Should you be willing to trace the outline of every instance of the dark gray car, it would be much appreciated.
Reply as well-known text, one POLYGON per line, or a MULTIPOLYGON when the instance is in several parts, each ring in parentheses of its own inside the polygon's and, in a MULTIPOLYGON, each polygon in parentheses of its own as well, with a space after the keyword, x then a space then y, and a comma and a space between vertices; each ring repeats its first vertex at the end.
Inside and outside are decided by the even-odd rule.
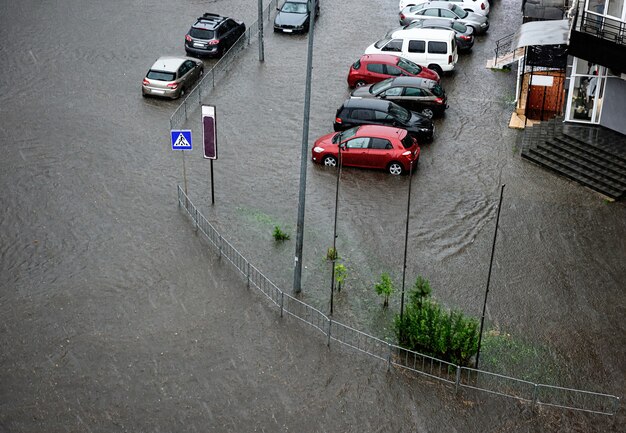
MULTIPOLYGON (((308 31, 310 24, 310 17, 309 4, 308 0, 288 0, 279 8, 277 8, 278 12, 275 17, 274 24, 274 32, 299 33, 308 31)), ((320 11, 319 0, 317 0, 315 8, 315 17, 318 17, 320 11)))
POLYGON ((462 23, 456 20, 452 20, 437 18, 431 18, 433 19, 416 20, 407 25, 396 28, 388 32, 386 36, 389 37, 398 30, 402 30, 418 28, 443 29, 446 29, 454 31, 458 50, 468 52, 473 47, 474 41, 474 32, 473 28, 462 23))
POLYGON ((453 21, 457 21, 473 28, 475 36, 486 33, 489 27, 489 22, 488 17, 471 12, 466 11, 454 3, 442 1, 431 1, 415 6, 407 7, 400 12, 399 18, 401 25, 407 25, 416 20, 421 20, 435 18, 439 18, 453 21))

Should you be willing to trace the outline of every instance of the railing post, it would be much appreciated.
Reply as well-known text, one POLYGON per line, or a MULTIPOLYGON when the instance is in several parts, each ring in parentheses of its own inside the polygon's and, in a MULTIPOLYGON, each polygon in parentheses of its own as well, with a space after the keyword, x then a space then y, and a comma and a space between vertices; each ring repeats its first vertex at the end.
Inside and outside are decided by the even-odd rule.
POLYGON ((538 385, 536 384, 534 384, 533 394, 532 399, 531 410, 533 411, 535 410, 535 406, 538 398, 538 385))
POLYGON ((456 393, 458 393, 459 385, 460 387, 461 372, 461 368, 458 364, 456 367, 455 392, 456 393))
POLYGON ((246 260, 247 266, 247 288, 251 287, 250 286, 250 262, 246 260))
POLYGON ((219 253, 219 259, 221 259, 222 255, 222 250, 223 238, 222 236, 218 234, 219 238, 218 236, 219 243, 218 247, 219 253))
POLYGON ((388 372, 391 371, 392 363, 392 346, 390 343, 386 343, 388 344, 388 349, 387 366, 387 370, 388 372))
POLYGON ((197 235, 198 227, 198 210, 195 206, 194 208, 195 212, 194 213, 194 230, 197 235))
POLYGON ((327 336, 327 346, 330 347, 331 338, 331 334, 332 318, 329 318, 329 322, 327 336))
POLYGON ((283 317, 284 305, 284 292, 281 291, 281 295, 280 310, 280 315, 281 319, 283 317))

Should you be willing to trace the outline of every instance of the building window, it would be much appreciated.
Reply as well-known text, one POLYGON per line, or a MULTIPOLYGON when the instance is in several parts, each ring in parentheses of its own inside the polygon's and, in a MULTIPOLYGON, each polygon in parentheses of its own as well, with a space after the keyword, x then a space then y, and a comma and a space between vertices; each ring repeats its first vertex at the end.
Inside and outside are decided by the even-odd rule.
POLYGON ((606 78, 606 68, 594 64, 582 59, 575 58, 570 79, 570 83, 566 116, 567 120, 581 122, 587 122, 596 124, 600 122, 603 94, 604 96, 604 85, 606 78))

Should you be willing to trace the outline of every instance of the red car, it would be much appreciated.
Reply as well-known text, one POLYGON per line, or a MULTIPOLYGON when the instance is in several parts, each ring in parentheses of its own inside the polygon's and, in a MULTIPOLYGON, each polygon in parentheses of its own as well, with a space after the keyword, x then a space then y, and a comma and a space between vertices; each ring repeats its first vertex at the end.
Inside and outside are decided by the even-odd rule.
POLYGON ((349 87, 359 87, 368 84, 372 84, 383 80, 389 78, 400 76, 411 76, 434 80, 439 83, 440 79, 439 75, 435 71, 398 56, 383 54, 365 54, 351 66, 347 79, 349 87))
POLYGON ((380 169, 384 169, 393 175, 400 175, 410 170, 412 164, 418 164, 420 153, 420 148, 415 139, 408 135, 406 130, 394 127, 375 125, 363 125, 340 132, 327 134, 316 140, 312 152, 312 161, 332 167, 337 166, 339 155, 339 149, 341 145, 341 166, 349 166, 380 169))

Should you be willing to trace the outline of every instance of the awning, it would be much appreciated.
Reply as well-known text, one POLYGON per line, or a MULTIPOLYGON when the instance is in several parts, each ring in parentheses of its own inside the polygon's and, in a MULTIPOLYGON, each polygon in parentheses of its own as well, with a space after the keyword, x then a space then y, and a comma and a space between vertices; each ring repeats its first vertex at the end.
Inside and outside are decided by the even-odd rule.
POLYGON ((537 21, 528 22, 521 25, 515 34, 512 41, 512 47, 519 48, 529 46, 560 45, 568 43, 570 26, 569 20, 537 21))

